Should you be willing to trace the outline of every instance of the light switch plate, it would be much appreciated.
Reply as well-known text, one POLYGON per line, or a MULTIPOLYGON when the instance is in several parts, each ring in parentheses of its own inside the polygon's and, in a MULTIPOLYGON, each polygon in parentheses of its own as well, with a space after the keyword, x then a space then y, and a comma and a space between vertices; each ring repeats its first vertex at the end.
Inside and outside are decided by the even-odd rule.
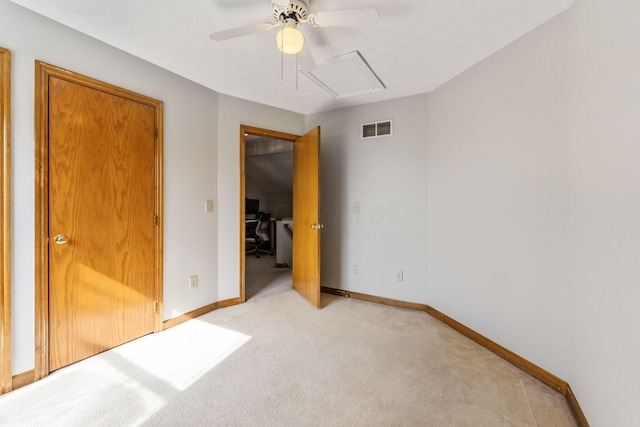
POLYGON ((198 276, 196 275, 194 276, 190 276, 189 279, 189 289, 193 289, 198 288, 198 276))

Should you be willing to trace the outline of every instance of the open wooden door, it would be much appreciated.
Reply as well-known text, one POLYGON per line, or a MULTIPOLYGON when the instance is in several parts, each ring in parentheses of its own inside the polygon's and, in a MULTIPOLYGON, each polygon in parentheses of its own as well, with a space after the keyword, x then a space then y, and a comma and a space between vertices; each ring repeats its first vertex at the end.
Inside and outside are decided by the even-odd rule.
POLYGON ((320 127, 316 127, 294 141, 293 215, 294 219, 293 248, 293 288, 315 306, 320 308, 320 236, 322 226, 319 221, 320 197, 319 169, 320 159, 320 127))

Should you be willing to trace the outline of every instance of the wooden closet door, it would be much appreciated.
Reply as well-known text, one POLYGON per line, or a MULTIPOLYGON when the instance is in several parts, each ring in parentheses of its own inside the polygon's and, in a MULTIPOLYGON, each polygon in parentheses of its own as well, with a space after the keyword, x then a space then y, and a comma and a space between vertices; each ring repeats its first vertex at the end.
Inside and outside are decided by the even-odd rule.
POLYGON ((49 371, 54 370, 154 331, 154 287, 155 249, 154 244, 155 190, 154 170, 155 154, 155 113, 152 107, 126 98, 57 77, 50 77, 48 90, 49 130, 49 371))

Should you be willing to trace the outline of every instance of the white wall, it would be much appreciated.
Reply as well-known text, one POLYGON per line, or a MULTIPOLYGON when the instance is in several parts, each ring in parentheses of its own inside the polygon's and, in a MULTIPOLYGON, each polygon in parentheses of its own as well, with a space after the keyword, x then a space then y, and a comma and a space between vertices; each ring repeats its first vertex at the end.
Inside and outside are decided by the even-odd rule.
POLYGON ((240 150, 240 124, 299 135, 304 134, 304 115, 266 106, 220 94, 219 114, 218 189, 218 208, 220 213, 218 219, 219 246, 218 251, 218 261, 219 269, 218 278, 219 288, 218 301, 239 297, 240 225, 240 172, 239 168, 240 150))
POLYGON ((217 301, 217 252, 218 246, 217 211, 213 214, 204 214, 204 200, 217 198, 217 136, 218 94, 51 21, 4 0, 0 0, 0 45, 12 51, 12 133, 13 257, 12 274, 12 372, 16 374, 32 369, 34 365, 34 133, 34 60, 39 59, 164 101, 165 208, 164 315, 165 319, 217 301), (196 291, 188 291, 187 278, 193 274, 199 274, 200 286, 196 291))
POLYGON ((568 254, 568 186, 566 70, 566 23, 560 18, 525 36, 429 95, 427 179, 428 213, 427 254, 428 262, 429 304, 557 375, 566 378, 571 374, 570 331, 571 326, 568 254))
POLYGON ((640 2, 633 0, 583 0, 575 3, 566 19, 568 31, 569 144, 570 192, 571 293, 574 301, 574 329, 573 334, 574 356, 571 383, 593 426, 625 426, 638 425, 638 404, 640 400, 640 231, 640 27, 640 2))
POLYGON ((427 208, 426 189, 427 125, 426 121, 427 95, 421 95, 395 100, 311 115, 307 117, 307 127, 321 125, 321 178, 322 221, 325 226, 322 232, 322 285, 409 301, 426 302, 428 295, 425 285, 426 269, 426 218, 427 208), (360 124, 385 119, 394 119, 394 136, 367 140, 360 140, 360 124), (404 269, 404 282, 397 282, 394 275, 397 269, 404 269), (360 214, 353 213, 352 205, 360 202, 360 214), (354 276, 351 269, 355 263, 359 266, 359 274, 354 276))

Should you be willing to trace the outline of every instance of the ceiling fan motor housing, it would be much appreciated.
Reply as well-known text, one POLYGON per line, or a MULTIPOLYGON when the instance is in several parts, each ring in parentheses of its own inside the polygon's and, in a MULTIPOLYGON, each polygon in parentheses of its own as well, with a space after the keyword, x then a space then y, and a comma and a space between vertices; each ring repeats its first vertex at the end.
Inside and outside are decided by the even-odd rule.
POLYGON ((307 19, 309 13, 308 0, 290 0, 286 1, 280 0, 275 0, 272 2, 273 8, 273 16, 276 21, 291 19, 295 20, 297 22, 307 19))

